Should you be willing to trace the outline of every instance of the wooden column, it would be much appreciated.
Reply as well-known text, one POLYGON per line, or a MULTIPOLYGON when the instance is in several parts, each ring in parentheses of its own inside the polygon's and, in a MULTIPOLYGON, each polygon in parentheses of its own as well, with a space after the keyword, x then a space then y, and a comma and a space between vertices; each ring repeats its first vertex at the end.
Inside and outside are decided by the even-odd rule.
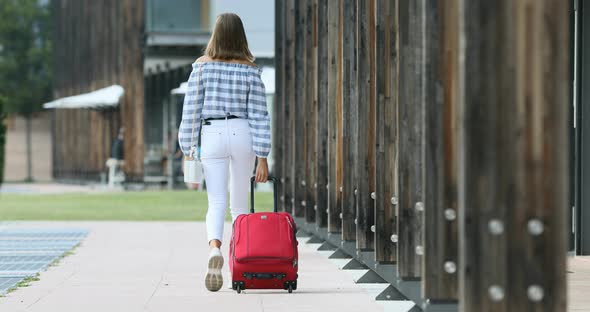
POLYGON ((317 161, 316 146, 316 133, 317 103, 315 98, 316 82, 317 75, 316 71, 317 59, 316 54, 317 40, 315 27, 316 23, 314 0, 301 0, 305 2, 305 40, 305 78, 304 82, 305 98, 304 102, 305 108, 304 126, 305 140, 305 172, 302 186, 305 192, 304 199, 305 218, 308 223, 315 223, 315 199, 316 193, 314 187, 316 176, 315 174, 317 161))
POLYGON ((342 239, 352 241, 356 239, 356 227, 354 223, 356 215, 356 197, 354 193, 356 180, 355 175, 355 163, 357 148, 357 140, 356 129, 358 114, 358 106, 357 59, 356 55, 357 51, 357 38, 356 17, 357 13, 356 0, 345 0, 342 2, 343 10, 343 17, 342 21, 343 25, 343 56, 343 73, 342 77, 343 85, 343 103, 342 116, 343 164, 342 207, 342 239))
POLYGON ((424 84, 425 64, 424 54, 425 50, 425 10, 426 0, 399 0, 400 49, 399 110, 399 207, 398 228, 399 232, 398 253, 398 272, 401 278, 408 279, 418 279, 421 275, 423 247, 422 242, 422 218, 424 207, 422 170, 423 170, 422 147, 424 120, 424 109, 426 93, 424 84))
POLYGON ((374 211, 375 203, 371 196, 375 189, 375 96, 374 92, 375 82, 375 69, 374 65, 375 41, 374 35, 375 23, 374 0, 357 0, 357 26, 358 38, 357 42, 358 48, 357 60, 358 68, 357 75, 358 87, 357 102, 358 108, 356 129, 357 143, 357 152, 355 162, 356 190, 357 209, 356 214, 356 232, 357 248, 363 250, 374 250, 374 233, 370 230, 374 223, 374 211))
POLYGON ((428 0, 427 19, 427 38, 426 59, 430 60, 426 77, 427 98, 425 112, 424 169, 424 203, 425 207, 424 218, 424 259, 423 289, 425 297, 434 300, 456 300, 458 288, 457 270, 458 261, 457 179, 458 175, 457 132, 457 112, 459 72, 459 0, 452 0, 443 3, 428 0))
POLYGON ((306 121, 306 76, 307 56, 305 52, 306 40, 306 1, 296 1, 295 22, 295 26, 294 69, 295 74, 294 81, 294 85, 295 98, 293 109, 294 114, 293 133, 293 161, 294 165, 293 186, 293 212, 296 217, 305 217, 305 211, 304 203, 306 196, 305 188, 306 160, 305 119, 306 121))
MULTIPOLYGON (((278 191, 277 198, 284 199, 282 183, 285 177, 283 167, 283 161, 284 157, 283 150, 286 143, 283 138, 283 134, 285 131, 285 124, 283 120, 285 103, 284 96, 284 92, 285 88, 284 84, 285 70, 284 57, 285 35, 285 14, 286 8, 285 1, 279 0, 274 0, 275 10, 275 86, 276 84, 273 106, 272 152, 274 161, 272 171, 273 175, 279 179, 278 191)), ((284 210, 284 205, 282 202, 279 206, 284 210)))
POLYGON ((377 261, 393 263, 396 259, 397 226, 396 221, 397 187, 397 160, 398 156, 397 139, 397 130, 398 118, 397 114, 398 82, 398 74, 397 70, 398 58, 397 35, 398 31, 397 22, 397 1, 383 0, 376 0, 376 64, 380 64, 376 73, 376 179, 375 190, 376 194, 375 203, 375 257, 377 261))
POLYGON ((315 92, 316 98, 317 115, 316 120, 316 144, 317 158, 315 186, 316 198, 316 225, 319 227, 327 227, 328 192, 327 188, 328 182, 328 131, 329 127, 328 104, 328 72, 329 68, 328 57, 328 6, 328 1, 315 0, 317 29, 316 42, 317 60, 316 71, 317 75, 316 79, 317 83, 315 92))
POLYGON ((341 208, 341 193, 339 192, 341 169, 341 143, 342 101, 341 91, 342 79, 342 65, 341 50, 342 52, 341 10, 342 6, 340 1, 334 1, 332 2, 327 2, 328 8, 327 16, 328 24, 328 58, 327 62, 328 66, 327 106, 328 110, 328 135, 329 139, 328 144, 328 180, 327 184, 328 196, 328 231, 332 233, 340 233, 342 223, 340 218, 341 208))
POLYGON ((144 8, 143 1, 123 0, 121 2, 122 7, 123 41, 121 55, 123 59, 122 74, 121 81, 125 88, 125 93, 121 109, 123 122, 125 129, 124 147, 125 153, 125 171, 127 180, 143 180, 144 139, 144 94, 143 77, 144 73, 143 64, 143 43, 140 38, 143 36, 144 25, 144 8))
MULTIPOLYGON (((339 212, 338 218, 342 219, 343 195, 342 190, 344 183, 344 131, 343 127, 344 117, 344 79, 343 81, 344 73, 344 6, 340 1, 339 17, 338 57, 338 66, 336 107, 337 117, 336 127, 337 131, 337 155, 336 170, 337 194, 336 198, 339 212)), ((342 232, 342 220, 339 223, 340 232, 342 232)))
POLYGON ((566 212, 568 208, 568 114, 570 99, 569 53, 570 1, 551 0, 521 1, 504 0, 494 1, 474 0, 463 3, 464 75, 461 139, 460 220, 460 286, 459 301, 461 311, 566 311, 566 253, 567 249, 566 212))
POLYGON ((295 0, 287 0, 285 3, 285 22, 284 55, 284 91, 283 96, 285 103, 283 110, 284 130, 281 134, 283 139, 283 162, 284 176, 281 181, 283 190, 282 192, 283 196, 282 200, 285 211, 293 213, 293 187, 294 165, 293 163, 294 149, 293 145, 294 141, 293 133, 294 119, 294 102, 295 86, 294 67, 295 69, 294 48, 295 18, 295 0))

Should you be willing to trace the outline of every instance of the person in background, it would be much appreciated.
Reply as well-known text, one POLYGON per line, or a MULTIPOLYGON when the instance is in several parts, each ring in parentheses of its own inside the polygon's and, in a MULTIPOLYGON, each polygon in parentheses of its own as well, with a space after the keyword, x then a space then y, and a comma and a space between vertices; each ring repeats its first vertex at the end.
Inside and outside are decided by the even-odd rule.
POLYGON ((124 158, 124 131, 126 130, 122 126, 119 130, 117 137, 115 138, 112 145, 111 154, 111 158, 113 158, 119 160, 123 160, 124 158))
POLYGON ((121 127, 116 138, 114 139, 111 150, 111 157, 107 160, 106 165, 108 168, 108 186, 113 189, 116 185, 120 185, 125 180, 125 176, 122 169, 124 165, 124 135, 125 129, 121 127))

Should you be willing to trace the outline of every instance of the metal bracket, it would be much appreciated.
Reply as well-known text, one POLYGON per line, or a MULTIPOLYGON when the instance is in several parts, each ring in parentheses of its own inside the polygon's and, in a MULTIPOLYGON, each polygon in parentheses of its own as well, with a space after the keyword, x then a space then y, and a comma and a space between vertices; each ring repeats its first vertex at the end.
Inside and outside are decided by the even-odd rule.
POLYGON ((368 267, 357 260, 355 259, 351 259, 349 262, 344 265, 341 269, 344 270, 366 270, 370 269, 368 267))
POLYGON ((305 242, 308 244, 320 244, 324 243, 324 240, 317 236, 313 235, 312 235, 310 239, 305 242))
POLYGON ((326 241, 316 249, 319 251, 333 251, 337 250, 337 247, 333 245, 326 241))
POLYGON ((376 296, 375 300, 389 300, 404 301, 409 300, 395 288, 393 286, 389 285, 388 287, 383 290, 380 294, 376 296))
POLYGON ((354 281, 358 284, 361 283, 388 283, 384 279, 372 270, 368 270, 364 275, 354 281))
POLYGON ((340 249, 337 249, 337 250, 327 258, 332 259, 349 259, 353 258, 351 256, 340 249))

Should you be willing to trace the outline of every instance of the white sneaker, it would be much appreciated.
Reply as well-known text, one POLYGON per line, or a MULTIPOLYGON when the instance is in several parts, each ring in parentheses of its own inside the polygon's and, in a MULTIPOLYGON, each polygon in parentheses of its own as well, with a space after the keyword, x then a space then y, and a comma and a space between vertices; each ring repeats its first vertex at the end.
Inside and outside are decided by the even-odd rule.
POLYGON ((221 270, 222 270, 224 260, 221 252, 219 248, 213 248, 210 252, 208 263, 208 269, 205 281, 206 288, 210 291, 217 291, 221 289, 223 284, 223 279, 221 270))

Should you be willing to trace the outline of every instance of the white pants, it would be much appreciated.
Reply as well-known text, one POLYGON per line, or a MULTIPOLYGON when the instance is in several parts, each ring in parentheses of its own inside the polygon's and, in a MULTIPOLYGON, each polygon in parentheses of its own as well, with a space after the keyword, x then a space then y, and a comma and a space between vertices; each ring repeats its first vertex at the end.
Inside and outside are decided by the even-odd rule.
POLYGON ((252 146, 252 138, 247 119, 230 119, 228 120, 212 120, 210 125, 203 124, 201 138, 201 159, 204 170, 208 199, 208 210, 206 216, 206 222, 208 241, 215 239, 222 241, 224 221, 228 204, 228 173, 231 177, 229 185, 230 190, 229 203, 233 222, 241 214, 248 214, 248 194, 250 183, 250 178, 253 174, 255 155, 252 146))

